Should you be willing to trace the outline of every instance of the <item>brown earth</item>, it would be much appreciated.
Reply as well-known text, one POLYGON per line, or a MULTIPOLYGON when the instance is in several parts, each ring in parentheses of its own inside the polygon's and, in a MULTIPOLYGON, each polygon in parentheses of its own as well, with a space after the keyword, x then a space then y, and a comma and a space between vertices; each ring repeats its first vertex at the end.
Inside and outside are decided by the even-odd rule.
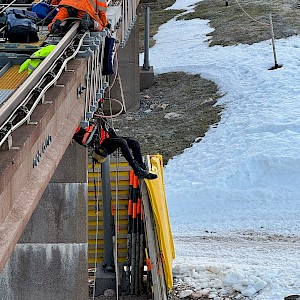
MULTIPOLYGON (((218 90, 216 84, 199 76, 180 73, 169 73, 156 76, 156 83, 148 89, 141 92, 141 105, 138 111, 128 113, 116 119, 114 125, 122 135, 135 137, 139 140, 144 154, 152 154, 159 153, 163 155, 165 164, 169 159, 181 153, 193 144, 195 140, 200 141, 210 126, 216 126, 220 119, 223 107, 215 105, 218 98, 222 96, 218 90), (167 119, 168 113, 174 113, 173 118, 167 119)), ((269 22, 269 15, 272 15, 275 37, 281 38, 300 33, 300 1, 294 0, 285 1, 277 0, 270 1, 262 0, 250 1, 246 0, 234 1, 228 1, 228 6, 224 5, 226 1, 214 0, 205 0, 198 3, 194 12, 179 17, 185 19, 200 18, 210 20, 210 24, 215 30, 208 35, 210 46, 217 45, 232 45, 240 43, 251 44, 261 41, 271 39, 270 26, 266 26, 269 22)), ((153 36, 160 25, 183 11, 177 10, 163 10, 176 2, 173 0, 159 0, 150 6, 151 12, 151 46, 155 43, 153 36)), ((143 13, 144 9, 142 6, 141 11, 140 22, 143 26, 143 13)))
POLYGON ((131 136, 137 138, 140 142, 144 154, 162 154, 165 164, 172 157, 179 154, 186 148, 190 147, 196 138, 203 136, 208 129, 210 125, 217 123, 220 118, 221 107, 215 104, 220 95, 216 85, 212 82, 202 78, 197 75, 189 75, 182 73, 168 73, 156 76, 156 83, 150 88, 141 92, 141 108, 136 112, 130 112, 123 116, 114 120, 114 126, 119 129, 119 134, 125 136, 131 136))

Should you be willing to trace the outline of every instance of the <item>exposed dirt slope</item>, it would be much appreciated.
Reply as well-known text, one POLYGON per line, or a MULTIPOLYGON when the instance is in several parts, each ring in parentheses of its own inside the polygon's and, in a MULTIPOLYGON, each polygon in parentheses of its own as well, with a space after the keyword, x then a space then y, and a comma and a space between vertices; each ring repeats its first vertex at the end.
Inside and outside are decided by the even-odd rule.
POLYGON ((215 104, 219 96, 220 98, 216 85, 212 82, 195 75, 187 75, 184 73, 168 73, 157 76, 155 85, 141 93, 141 108, 136 112, 130 112, 114 121, 115 127, 119 129, 119 134, 125 136, 131 136, 137 138, 140 142, 144 154, 154 154, 159 153, 163 155, 165 164, 172 157, 181 153, 185 148, 190 147, 196 138, 204 136, 210 125, 215 124, 219 121, 220 117, 221 107, 215 104))

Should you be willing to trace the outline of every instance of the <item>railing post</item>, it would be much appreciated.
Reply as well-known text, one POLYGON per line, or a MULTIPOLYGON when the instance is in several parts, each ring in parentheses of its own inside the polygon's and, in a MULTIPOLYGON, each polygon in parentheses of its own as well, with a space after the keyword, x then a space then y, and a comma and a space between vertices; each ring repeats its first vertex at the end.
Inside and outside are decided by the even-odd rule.
POLYGON ((276 51, 275 46, 275 40, 273 28, 272 16, 273 15, 269 14, 270 24, 271 34, 272 44, 274 59, 274 66, 270 68, 269 69, 269 70, 273 70, 279 68, 283 67, 282 66, 282 65, 277 63, 276 51))
POLYGON ((148 5, 146 5, 145 10, 145 28, 144 47, 144 59, 143 70, 149 70, 150 67, 149 62, 149 48, 150 30, 150 6, 148 5))

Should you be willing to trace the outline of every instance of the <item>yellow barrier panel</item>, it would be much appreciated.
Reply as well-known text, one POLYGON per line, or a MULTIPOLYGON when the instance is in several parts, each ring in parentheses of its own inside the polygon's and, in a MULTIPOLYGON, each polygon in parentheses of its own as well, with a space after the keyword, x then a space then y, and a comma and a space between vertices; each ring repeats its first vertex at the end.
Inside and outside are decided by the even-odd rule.
POLYGON ((166 198, 164 185, 163 164, 162 155, 155 155, 151 157, 150 161, 152 165, 152 172, 158 175, 158 178, 154 180, 149 180, 145 179, 152 208, 155 221, 159 244, 162 256, 162 260, 165 277, 165 281, 168 289, 171 289, 173 285, 172 264, 173 260, 175 257, 175 250, 172 235, 166 198))

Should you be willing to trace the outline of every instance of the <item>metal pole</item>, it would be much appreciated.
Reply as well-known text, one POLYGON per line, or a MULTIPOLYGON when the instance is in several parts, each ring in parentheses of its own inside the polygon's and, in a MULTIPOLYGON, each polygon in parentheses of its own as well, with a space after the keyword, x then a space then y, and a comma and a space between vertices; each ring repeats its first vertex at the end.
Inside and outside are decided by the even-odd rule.
POLYGON ((275 41, 273 27, 272 17, 270 13, 269 15, 270 21, 271 35, 272 39, 272 43, 274 58, 275 65, 270 69, 276 69, 281 67, 283 65, 278 65, 276 56, 275 41))
POLYGON ((144 59, 143 70, 148 70, 150 69, 149 64, 149 48, 150 30, 150 7, 148 4, 145 8, 145 28, 144 47, 144 59))
POLYGON ((104 242, 104 261, 103 268, 105 272, 114 272, 113 261, 113 219, 111 211, 111 191, 110 168, 110 159, 109 155, 107 159, 102 165, 102 192, 103 198, 102 202, 103 214, 103 220, 104 242))

